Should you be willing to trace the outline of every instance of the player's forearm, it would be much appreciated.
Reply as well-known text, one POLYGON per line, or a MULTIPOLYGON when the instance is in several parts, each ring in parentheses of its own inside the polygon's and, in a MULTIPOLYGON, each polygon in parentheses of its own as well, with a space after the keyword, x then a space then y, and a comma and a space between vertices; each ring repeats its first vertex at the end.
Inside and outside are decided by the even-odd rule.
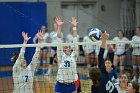
POLYGON ((38 59, 39 61, 40 48, 38 46, 35 51, 35 53, 30 64, 31 64, 33 70, 34 69, 35 69, 37 65, 38 59))
MULTIPOLYGON (((24 46, 23 45, 21 49, 24 51, 25 51, 26 47, 24 46)), ((24 40, 23 44, 27 44, 27 41, 24 40)))
POLYGON ((58 63, 61 62, 62 54, 63 49, 61 45, 58 45, 57 48, 57 57, 58 63))
POLYGON ((59 38, 63 37, 61 35, 62 26, 58 26, 57 33, 57 37, 59 38))
POLYGON ((102 42, 101 47, 104 48, 106 47, 106 40, 102 40, 102 42))
POLYGON ((33 59, 34 59, 38 60, 40 52, 40 47, 37 47, 35 51, 35 53, 33 57, 33 59))
POLYGON ((77 26, 73 26, 71 30, 72 30, 71 33, 72 31, 72 35, 73 37, 77 37, 78 33, 77 32, 77 26))
POLYGON ((13 73, 15 73, 19 71, 20 71, 21 65, 21 59, 17 59, 16 62, 13 67, 13 73))
POLYGON ((21 48, 20 52, 15 64, 17 63, 20 64, 21 60, 24 59, 25 49, 23 48, 21 48))

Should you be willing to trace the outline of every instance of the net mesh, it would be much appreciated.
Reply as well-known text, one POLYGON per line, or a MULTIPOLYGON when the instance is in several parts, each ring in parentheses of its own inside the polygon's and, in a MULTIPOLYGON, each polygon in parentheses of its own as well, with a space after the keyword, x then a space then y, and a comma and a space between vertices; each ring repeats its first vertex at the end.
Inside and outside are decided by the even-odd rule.
MULTIPOLYGON (((71 75, 76 74, 72 71, 67 70, 67 72, 63 71, 68 69, 69 68, 59 67, 61 66, 58 58, 59 56, 61 60, 65 56, 57 51, 57 55, 55 57, 54 55, 53 64, 52 62, 50 66, 51 56, 52 46, 57 48, 60 52, 64 52, 64 46, 71 46, 73 52, 77 55, 79 56, 73 58, 75 58, 75 59, 77 72, 76 75, 78 72, 78 81, 75 81, 77 87, 77 91, 82 91, 82 93, 91 93, 91 88, 92 82, 89 77, 88 71, 89 67, 98 65, 97 58, 97 54, 92 53, 86 54, 83 48, 84 45, 88 45, 87 49, 91 50, 90 49, 89 45, 98 46, 96 49, 98 52, 100 47, 101 42, 99 40, 98 42, 88 43, 84 42, 75 43, 71 43, 51 44, 25 44, 1 45, 0 46, 0 73, 0 93, 11 93, 18 88, 24 87, 20 90, 24 91, 20 93, 24 93, 27 89, 31 92, 33 88, 34 93, 54 93, 54 91, 55 85, 58 80, 62 83, 67 83, 63 80, 65 76, 65 78, 67 81, 71 80, 71 75), (22 46, 26 47, 25 56, 27 63, 28 66, 31 65, 31 67, 35 66, 31 64, 30 63, 35 60, 36 65, 35 69, 25 70, 21 70, 21 72, 16 71, 14 72, 13 70, 15 62, 11 62, 14 61, 15 54, 19 55, 21 47, 24 47, 22 46), (35 55, 34 54, 36 50, 34 49, 37 47, 46 47, 48 48, 44 51, 48 51, 47 52, 44 60, 42 56, 41 57, 42 49, 38 56, 39 56, 38 60, 32 59, 35 55), (62 76, 63 78, 62 80, 58 79, 58 73, 60 69, 65 69, 62 71, 60 71, 62 75, 60 75, 60 77, 62 76), (73 47, 77 46, 75 47, 79 46, 77 52, 73 47), (23 74, 25 76, 19 76, 19 74, 23 74), (14 86, 14 83, 16 84, 19 86, 14 86), (18 75, 13 75, 16 73, 18 75), (28 76, 25 75, 27 74, 28 76)), ((132 68, 132 60, 131 58, 132 54, 132 50, 129 48, 130 49, 126 51, 125 65, 124 63, 126 69, 128 67, 132 68)), ((112 45, 113 44, 115 46, 123 43, 131 45, 133 44, 137 44, 140 46, 140 44, 138 40, 137 42, 131 41, 125 41, 121 42, 111 41, 107 41, 108 51, 110 49, 108 45, 112 45)), ((64 66, 69 67, 70 67, 69 62, 65 62, 64 66)), ((140 48, 139 46, 138 50, 140 54, 140 48)), ((74 67, 74 66, 72 68, 73 71, 74 67)), ((74 81, 73 77, 72 81, 74 81)), ((21 63, 20 65, 17 66, 21 66, 21 63)))

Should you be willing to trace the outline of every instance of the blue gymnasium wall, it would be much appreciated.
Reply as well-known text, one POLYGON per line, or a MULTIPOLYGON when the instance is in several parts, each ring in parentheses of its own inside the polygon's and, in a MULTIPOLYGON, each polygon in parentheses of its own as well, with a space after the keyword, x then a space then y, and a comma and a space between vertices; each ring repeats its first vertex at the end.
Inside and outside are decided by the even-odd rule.
MULTIPOLYGON (((22 30, 23 31, 28 32, 28 34, 31 38, 28 43, 33 43, 32 40, 35 34, 39 31, 37 30, 42 26, 40 25, 44 25, 48 24, 45 22, 47 21, 46 16, 46 7, 47 7, 46 3, 42 2, 36 3, 38 2, 10 2, 6 3, 2 2, 1 4, 0 2, 0 45, 7 44, 21 44, 23 43, 23 39, 21 35, 22 30)), ((9 49, 0 49, 0 66, 13 66, 14 63, 10 61, 10 58, 11 56, 14 51, 18 51, 19 53, 20 48, 14 48, 9 49)), ((35 48, 27 48, 26 54, 25 56, 28 63, 30 62, 34 52, 35 48)))

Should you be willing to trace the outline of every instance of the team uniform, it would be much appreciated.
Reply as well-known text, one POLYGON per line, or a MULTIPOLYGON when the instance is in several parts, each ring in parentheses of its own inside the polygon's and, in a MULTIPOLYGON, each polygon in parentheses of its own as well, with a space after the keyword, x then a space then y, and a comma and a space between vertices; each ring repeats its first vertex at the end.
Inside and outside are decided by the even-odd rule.
MULTIPOLYGON (((89 65, 93 66, 97 66, 98 62, 97 61, 98 55, 97 57, 99 50, 99 46, 98 45, 84 44, 86 45, 82 45, 83 51, 84 49, 85 58, 86 62, 90 64, 89 65)), ((84 36, 83 41, 84 42, 89 42, 90 43, 91 42, 92 44, 92 40, 87 36, 84 36)))
MULTIPOLYGON (((49 33, 46 32, 43 37, 42 43, 48 43, 49 33)), ((36 34, 35 37, 33 39, 33 43, 36 43, 37 38, 36 34)), ((48 50, 48 48, 46 47, 41 47, 41 50, 48 50)))
POLYGON ((39 60, 38 57, 39 59, 40 48, 36 48, 36 51, 33 57, 31 62, 27 67, 26 69, 22 68, 21 66, 21 62, 24 58, 25 50, 21 49, 20 52, 18 59, 17 58, 16 62, 13 67, 13 74, 14 88, 13 93, 33 93, 32 87, 33 85, 34 72, 36 68, 38 60, 39 60))
MULTIPOLYGON (((61 38, 60 38, 57 36, 57 32, 55 31, 53 31, 50 33, 51 43, 62 43, 63 41, 63 33, 61 33, 61 38)), ((56 52, 57 51, 57 47, 51 47, 51 51, 55 51, 56 52)))
MULTIPOLYGON (((57 55, 58 61, 58 68, 57 77, 57 81, 55 87, 55 92, 64 93, 73 93, 71 92, 76 91, 76 88, 75 81, 78 80, 77 70, 76 67, 76 63, 78 55, 78 47, 71 46, 72 48, 72 53, 70 55, 66 55, 63 51, 63 46, 58 46, 57 54, 59 55, 57 55)), ((75 38, 74 42, 77 41, 75 38)))
MULTIPOLYGON (((85 45, 82 46, 82 47, 85 53, 90 54, 96 54, 97 55, 99 50, 99 46, 87 44, 85 45)), ((92 44, 93 40, 92 42, 91 39, 87 36, 84 36, 83 41, 84 42, 91 42, 92 44)))
MULTIPOLYGON (((70 34, 68 34, 66 38, 66 43, 71 43, 80 41, 79 40, 79 35, 78 35, 75 37, 74 37, 70 34)), ((78 73, 78 80, 76 81, 75 82, 77 90, 77 92, 81 92, 82 90, 81 91, 80 79, 80 75, 78 73)), ((78 50, 78 45, 77 48, 78 50)), ((73 45, 72 47, 74 47, 73 45)))
MULTIPOLYGON (((115 55, 119 57, 123 55, 126 55, 126 53, 125 49, 126 43, 118 43, 120 44, 116 44, 115 53, 115 55)), ((117 41, 130 41, 125 37, 124 37, 121 39, 118 38, 120 37, 116 37, 112 40, 117 41)))
MULTIPOLYGON (((140 43, 133 43, 132 46, 133 50, 132 55, 136 56, 140 56, 140 43)), ((132 39, 132 41, 140 41, 140 37, 138 36, 133 36, 132 39)))
POLYGON ((135 64, 133 64, 133 72, 134 76, 132 80, 135 81, 137 80, 136 73, 137 75, 137 71, 139 73, 138 80, 139 86, 140 84, 140 64, 139 66, 140 60, 139 61, 140 57, 140 43, 136 42, 136 44, 135 41, 140 41, 140 36, 136 36, 136 35, 132 37, 132 40, 134 43, 132 43, 132 47, 133 49, 132 54, 134 58, 135 56, 135 60, 137 60, 135 64), (138 71, 137 70, 138 67, 138 71))
POLYGON ((111 72, 109 72, 109 78, 112 82, 116 82, 117 78, 118 78, 117 71, 115 68, 112 68, 111 72))
POLYGON ((70 34, 68 34, 66 38, 66 42, 69 43, 71 43, 79 41, 79 35, 78 35, 75 37, 74 37, 70 34))
MULTIPOLYGON (((74 37, 70 34, 68 34, 66 38, 66 43, 72 43, 80 41, 79 40, 79 35, 78 35, 75 37, 74 37)), ((75 48, 75 46, 70 46, 73 48, 75 48)), ((78 46, 76 46, 77 48, 78 50, 78 46)), ((77 52, 78 52, 78 51, 77 50, 77 52)))
MULTIPOLYGON (((57 47, 56 46, 52 46, 51 49, 51 55, 50 59, 49 63, 50 61, 48 71, 46 75, 50 75, 52 70, 52 66, 53 62, 57 62, 57 58, 56 60, 57 55, 56 50, 57 52, 57 47)), ((56 43, 54 44, 58 43, 56 44, 61 43, 63 42, 63 34, 61 31, 61 37, 58 37, 58 33, 56 31, 52 31, 50 34, 51 43, 56 43)))
POLYGON ((96 87, 96 88, 92 86, 92 93, 118 93, 118 92, 114 85, 111 81, 109 77, 109 74, 106 70, 105 66, 105 62, 103 56, 105 49, 104 48, 100 48, 99 55, 98 54, 99 67, 101 71, 102 75, 100 82, 100 83, 99 87, 96 87))

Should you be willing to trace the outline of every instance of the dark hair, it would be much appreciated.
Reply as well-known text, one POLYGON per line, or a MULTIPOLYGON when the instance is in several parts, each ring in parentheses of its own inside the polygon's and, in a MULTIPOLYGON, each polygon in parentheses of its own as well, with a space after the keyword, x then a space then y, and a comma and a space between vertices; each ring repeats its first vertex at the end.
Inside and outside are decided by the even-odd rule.
POLYGON ((133 84, 132 85, 133 89, 135 89, 135 93, 139 93, 139 85, 134 81, 133 81, 129 83, 133 84))
POLYGON ((111 67, 114 69, 116 69, 116 68, 113 64, 113 60, 112 62, 109 57, 108 55, 107 58, 106 57, 105 62, 108 61, 110 61, 112 63, 111 67))
POLYGON ((140 27, 135 27, 138 28, 140 31, 140 27))
POLYGON ((17 51, 13 53, 11 59, 11 61, 16 62, 17 59, 19 55, 19 53, 17 51))
POLYGON ((120 31, 123 35, 124 36, 125 36, 124 32, 122 30, 118 30, 118 34, 120 31))
POLYGON ((95 68, 93 67, 89 69, 89 74, 91 81, 92 79, 93 85, 94 87, 98 87, 100 83, 101 77, 101 72, 99 68, 95 68))

